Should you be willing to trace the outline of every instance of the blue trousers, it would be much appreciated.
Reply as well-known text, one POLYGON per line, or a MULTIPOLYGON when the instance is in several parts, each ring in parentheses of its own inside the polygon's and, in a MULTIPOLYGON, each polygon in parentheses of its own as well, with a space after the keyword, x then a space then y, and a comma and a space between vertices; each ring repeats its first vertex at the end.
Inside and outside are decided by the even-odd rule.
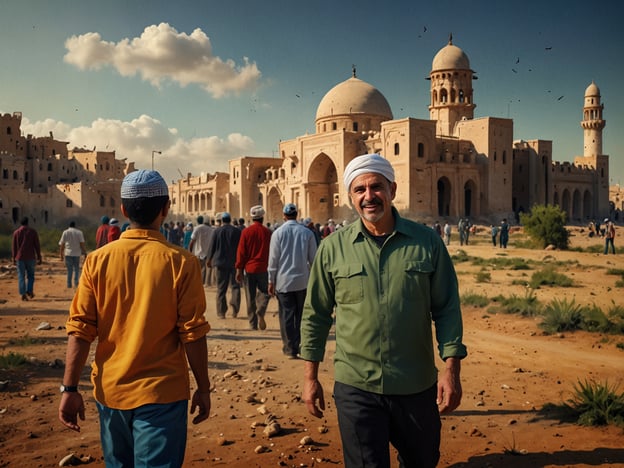
POLYGON ((334 383, 334 396, 343 448, 345 467, 350 468, 360 467, 391 468, 389 443, 397 449, 400 467, 434 468, 439 460, 441 422, 436 402, 437 384, 420 393, 407 395, 384 395, 367 392, 339 382, 334 383))
POLYGON ((74 286, 77 287, 78 285, 80 274, 80 256, 65 256, 65 262, 67 269, 67 287, 70 288, 72 287, 72 276, 74 279, 74 286))
POLYGON ((107 468, 168 468, 181 467, 183 463, 186 443, 187 424, 188 417, 187 413, 188 403, 186 399, 168 404, 148 404, 132 410, 120 410, 109 408, 97 403, 100 419, 100 434, 105 463, 107 468))
POLYGON ((19 294, 23 295, 27 293, 33 293, 34 284, 35 280, 35 270, 36 260, 17 260, 16 263, 18 275, 18 284, 19 294))

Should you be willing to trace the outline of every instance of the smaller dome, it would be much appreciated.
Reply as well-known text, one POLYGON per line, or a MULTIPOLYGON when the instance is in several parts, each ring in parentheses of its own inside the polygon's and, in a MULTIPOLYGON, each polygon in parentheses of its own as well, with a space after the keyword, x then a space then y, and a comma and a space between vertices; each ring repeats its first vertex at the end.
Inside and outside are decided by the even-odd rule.
POLYGON ((432 71, 452 69, 461 69, 470 70, 470 63, 468 58, 462 49, 452 44, 452 37, 448 44, 439 51, 435 56, 432 63, 432 71))
POLYGON ((593 96, 600 96, 600 91, 597 85, 596 85, 593 80, 592 83, 587 87, 585 91, 585 95, 586 97, 593 96))

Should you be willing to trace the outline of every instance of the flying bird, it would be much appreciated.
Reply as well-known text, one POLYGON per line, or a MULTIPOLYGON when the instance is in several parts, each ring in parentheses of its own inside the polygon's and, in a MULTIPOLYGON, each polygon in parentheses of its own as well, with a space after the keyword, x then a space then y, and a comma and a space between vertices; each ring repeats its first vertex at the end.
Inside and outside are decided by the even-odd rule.
POLYGON ((518 64, 520 61, 519 57, 518 56, 515 63, 518 64))
POLYGON ((517 70, 512 68, 512 72, 517 73, 517 70))
POLYGON ((552 50, 552 47, 545 47, 545 50, 552 50))
POLYGON ((559 101, 562 100, 564 96, 563 95, 559 97, 558 98, 557 100, 559 101))

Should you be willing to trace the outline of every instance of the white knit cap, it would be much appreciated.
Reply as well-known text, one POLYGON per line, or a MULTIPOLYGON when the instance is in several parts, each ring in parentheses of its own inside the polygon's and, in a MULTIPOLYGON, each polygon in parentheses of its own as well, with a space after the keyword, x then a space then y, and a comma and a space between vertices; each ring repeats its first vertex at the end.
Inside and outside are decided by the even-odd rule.
POLYGON ((360 175, 367 173, 377 173, 382 175, 391 182, 394 182, 395 178, 394 170, 389 161, 378 154, 365 154, 367 155, 358 156, 349 162, 344 171, 343 178, 345 187, 348 191, 353 180, 360 175))
POLYGON ((264 217, 265 213, 265 212, 264 208, 260 205, 255 205, 257 206, 253 206, 250 210, 250 215, 252 219, 260 219, 264 217))

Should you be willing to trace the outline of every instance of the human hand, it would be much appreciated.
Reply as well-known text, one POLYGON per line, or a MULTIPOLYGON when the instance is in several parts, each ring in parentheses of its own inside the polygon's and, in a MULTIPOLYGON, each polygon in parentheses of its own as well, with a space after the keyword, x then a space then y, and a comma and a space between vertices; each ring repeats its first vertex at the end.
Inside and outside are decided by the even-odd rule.
POLYGON ((440 414, 450 413, 460 405, 462 396, 462 389, 460 379, 460 360, 456 358, 447 358, 447 366, 440 376, 437 387, 437 397, 436 402, 438 405, 440 414))
POLYGON ((273 283, 269 283, 268 286, 268 293, 270 296, 274 296, 275 294, 275 288, 273 283))
POLYGON ((61 402, 59 408, 59 419, 63 425, 75 431, 80 432, 80 427, 77 422, 77 416, 83 421, 85 420, 85 411, 84 402, 82 396, 79 392, 62 392, 61 402))
POLYGON ((201 392, 197 389, 192 396, 190 414, 194 413, 197 408, 199 413, 193 418, 192 423, 197 424, 207 419, 209 416, 211 405, 210 391, 206 392, 201 392))
POLYGON ((322 386, 317 379, 305 379, 302 397, 310 414, 318 418, 321 418, 325 409, 324 395, 322 386))

